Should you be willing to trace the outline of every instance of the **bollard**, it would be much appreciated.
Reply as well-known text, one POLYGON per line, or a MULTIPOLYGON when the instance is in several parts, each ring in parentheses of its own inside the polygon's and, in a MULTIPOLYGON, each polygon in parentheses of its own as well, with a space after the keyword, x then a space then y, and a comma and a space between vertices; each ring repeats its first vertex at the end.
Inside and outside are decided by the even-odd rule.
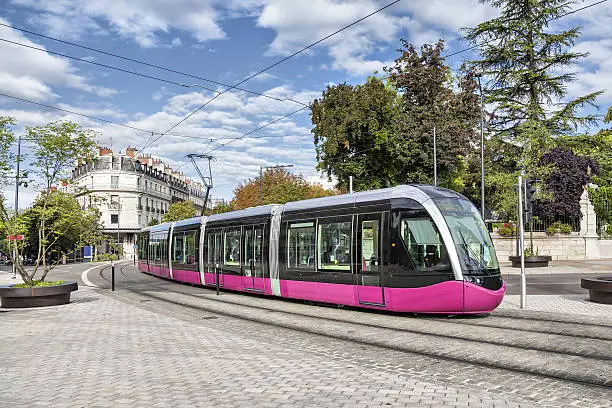
POLYGON ((111 260, 111 290, 114 291, 115 291, 115 268, 114 261, 111 260))

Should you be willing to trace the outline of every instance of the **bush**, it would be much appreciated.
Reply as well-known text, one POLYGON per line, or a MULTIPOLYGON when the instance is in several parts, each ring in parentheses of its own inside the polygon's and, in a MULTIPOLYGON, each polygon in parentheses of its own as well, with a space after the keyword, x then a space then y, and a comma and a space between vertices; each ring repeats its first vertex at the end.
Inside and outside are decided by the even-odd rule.
POLYGON ((57 281, 49 281, 51 282, 44 281, 34 280, 31 285, 26 283, 17 284, 12 287, 16 288, 20 288, 39 287, 45 287, 61 285, 65 283, 65 282, 61 280, 57 281))
POLYGON ((497 231, 499 235, 506 236, 515 236, 516 234, 516 227, 511 223, 504 223, 497 231))
POLYGON ((562 233, 563 234, 570 234, 572 230, 572 227, 559 221, 556 221, 547 228, 546 233, 548 235, 553 235, 558 232, 562 233))
POLYGON ((114 260, 117 260, 118 258, 116 254, 100 253, 102 254, 97 254, 95 258, 94 257, 94 262, 102 262, 114 260))

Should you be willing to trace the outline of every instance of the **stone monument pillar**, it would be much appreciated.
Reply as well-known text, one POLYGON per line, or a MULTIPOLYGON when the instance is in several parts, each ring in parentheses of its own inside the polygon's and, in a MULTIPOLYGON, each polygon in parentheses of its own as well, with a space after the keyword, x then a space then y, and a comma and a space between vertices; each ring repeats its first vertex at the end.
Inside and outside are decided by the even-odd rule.
POLYGON ((597 234, 597 228, 596 215, 592 204, 589 198, 587 187, 586 185, 581 196, 580 203, 582 216, 580 230, 580 236, 585 240, 585 259, 600 259, 599 242, 599 238, 597 234))

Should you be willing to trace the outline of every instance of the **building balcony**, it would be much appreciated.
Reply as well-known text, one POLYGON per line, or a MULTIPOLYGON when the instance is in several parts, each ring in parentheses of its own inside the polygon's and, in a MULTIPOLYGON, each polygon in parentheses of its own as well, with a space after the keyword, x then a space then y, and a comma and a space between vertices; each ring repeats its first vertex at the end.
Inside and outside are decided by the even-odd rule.
POLYGON ((152 196, 154 196, 166 200, 171 200, 171 195, 166 193, 142 186, 125 184, 99 183, 78 186, 80 188, 76 191, 76 195, 79 196, 90 193, 93 193, 101 191, 124 192, 129 192, 146 194, 152 196))

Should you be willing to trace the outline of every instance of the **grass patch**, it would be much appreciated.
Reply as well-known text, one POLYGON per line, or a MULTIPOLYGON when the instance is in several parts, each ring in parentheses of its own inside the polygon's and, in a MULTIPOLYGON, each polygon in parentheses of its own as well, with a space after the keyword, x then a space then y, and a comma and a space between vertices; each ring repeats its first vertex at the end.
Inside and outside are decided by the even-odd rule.
POLYGON ((62 280, 57 280, 59 281, 33 281, 32 285, 25 283, 17 284, 11 287, 17 288, 21 288, 40 287, 44 287, 55 286, 60 285, 66 283, 62 280))

